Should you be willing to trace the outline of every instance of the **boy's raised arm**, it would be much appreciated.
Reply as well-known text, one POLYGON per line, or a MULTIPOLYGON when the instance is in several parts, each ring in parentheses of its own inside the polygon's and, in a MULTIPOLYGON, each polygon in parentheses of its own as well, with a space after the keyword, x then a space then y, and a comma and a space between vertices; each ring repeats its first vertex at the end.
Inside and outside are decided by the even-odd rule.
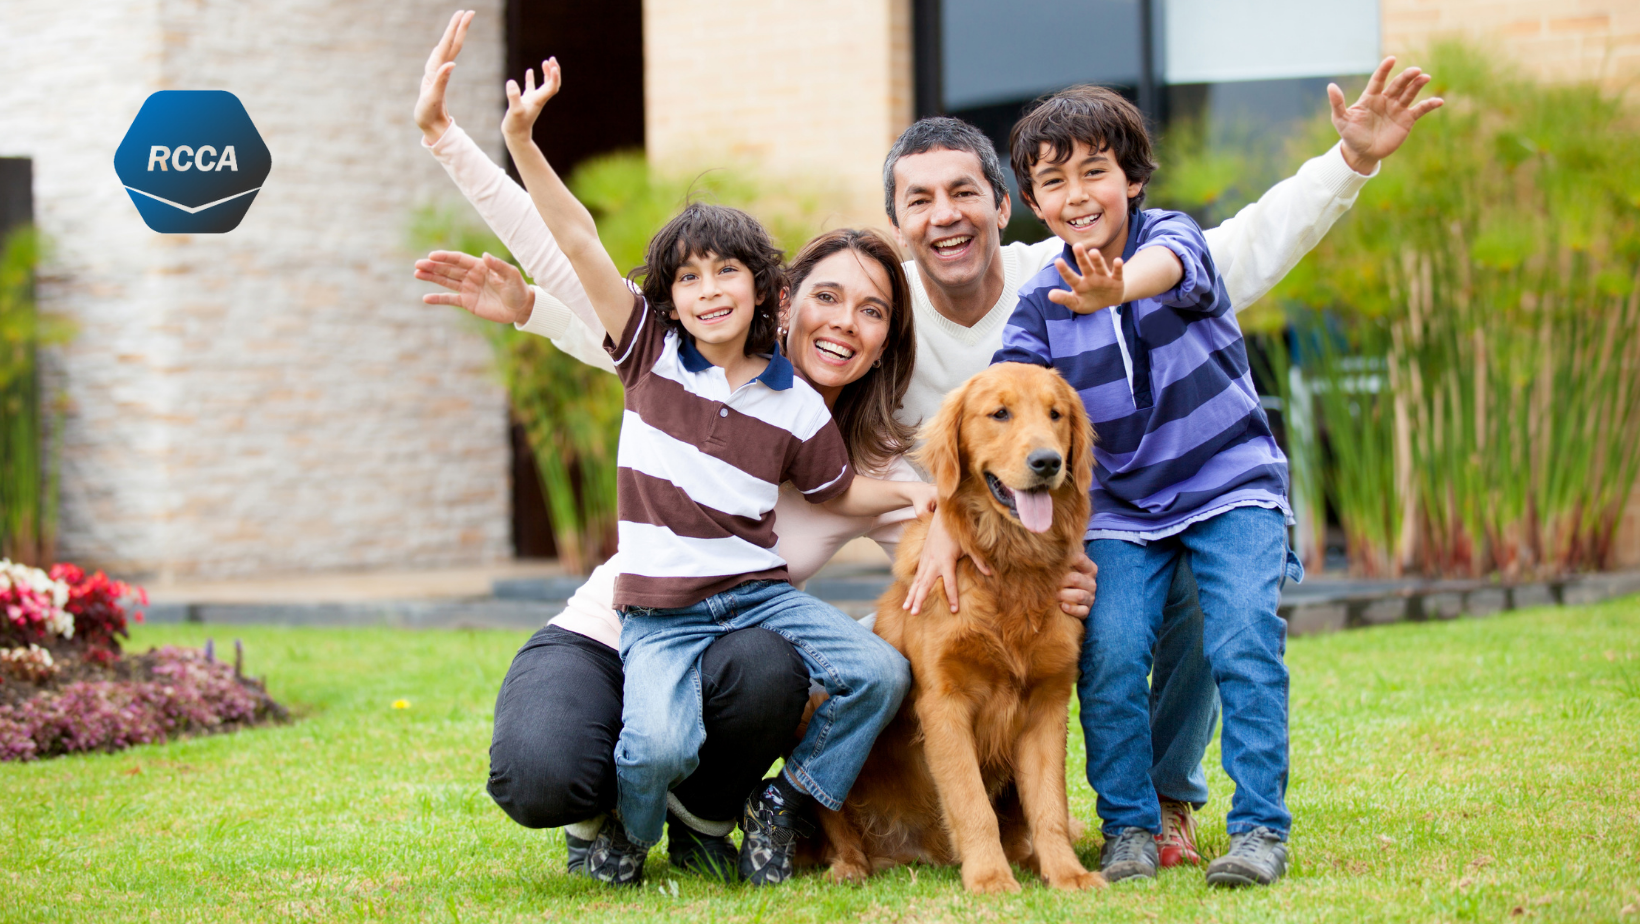
POLYGON ((561 87, 561 72, 555 57, 542 62, 543 82, 539 89, 534 84, 533 70, 527 73, 523 91, 513 79, 507 81, 508 110, 501 123, 505 141, 531 199, 578 276, 601 323, 612 340, 619 341, 632 314, 634 295, 598 238, 596 226, 589 211, 571 193, 547 161, 530 134, 543 106, 561 87))

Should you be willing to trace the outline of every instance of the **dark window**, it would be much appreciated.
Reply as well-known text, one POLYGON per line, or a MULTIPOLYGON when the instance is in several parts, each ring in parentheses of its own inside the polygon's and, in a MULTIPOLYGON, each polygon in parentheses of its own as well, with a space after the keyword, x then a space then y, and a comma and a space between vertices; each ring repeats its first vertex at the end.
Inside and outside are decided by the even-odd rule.
POLYGON ((33 222, 32 179, 32 160, 27 158, 0 158, 0 242, 15 228, 33 222))
MULTIPOLYGON (((644 147, 644 117, 642 0, 606 0, 597 4, 564 0, 507 0, 507 77, 522 82, 526 68, 534 69, 539 82, 541 61, 555 55, 564 71, 564 87, 548 105, 537 124, 534 139, 556 171, 567 177, 581 161, 601 154, 644 147)), ((556 554, 549 512, 542 493, 535 458, 521 426, 510 425, 513 460, 512 529, 514 552, 519 557, 551 557, 556 554)))
POLYGON ((606 0, 595 4, 565 0, 508 0, 508 78, 522 82, 526 68, 535 68, 538 81, 540 62, 555 55, 564 71, 564 88, 548 105, 536 127, 535 140, 555 169, 565 175, 582 160, 602 153, 644 147, 642 0, 606 0))

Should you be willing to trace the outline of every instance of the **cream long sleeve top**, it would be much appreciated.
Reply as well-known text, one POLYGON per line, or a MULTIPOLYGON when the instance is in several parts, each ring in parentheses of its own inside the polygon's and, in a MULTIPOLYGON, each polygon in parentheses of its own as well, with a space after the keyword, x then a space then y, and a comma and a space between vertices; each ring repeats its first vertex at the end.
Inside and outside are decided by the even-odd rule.
MULTIPOLYGON (((602 346, 602 326, 567 258, 558 247, 526 191, 507 176, 454 122, 435 143, 426 146, 536 283, 533 314, 518 329, 549 338, 556 347, 583 362, 613 372, 613 366, 602 346)), ((1277 284, 1352 205, 1369 176, 1358 174, 1346 163, 1337 144, 1219 226, 1204 232, 1212 256, 1236 312, 1255 302, 1277 284)), ((912 381, 898 417, 914 427, 933 415, 948 392, 989 365, 992 355, 1001 347, 1003 327, 1017 305, 1019 284, 1052 263, 1064 247, 1058 238, 1032 244, 1014 243, 1002 247, 1004 290, 994 307, 970 328, 955 323, 934 310, 913 260, 904 264, 910 284, 919 345, 912 381)), ((776 509, 779 548, 799 586, 823 566, 842 545, 859 536, 871 536, 892 556, 909 510, 874 518, 845 518, 808 503, 789 485, 783 485, 776 509)), ((612 602, 617 560, 599 566, 550 623, 618 648, 620 626, 612 602)), ((919 474, 905 459, 898 459, 880 476, 896 480, 914 480, 919 474)))

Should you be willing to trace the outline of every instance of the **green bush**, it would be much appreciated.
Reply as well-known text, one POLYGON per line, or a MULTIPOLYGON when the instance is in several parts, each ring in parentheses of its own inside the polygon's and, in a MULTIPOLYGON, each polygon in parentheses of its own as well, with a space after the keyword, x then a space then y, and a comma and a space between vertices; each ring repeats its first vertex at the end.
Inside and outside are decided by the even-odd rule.
POLYGON ((65 321, 38 314, 33 293, 34 268, 40 259, 41 243, 38 233, 26 225, 0 240, 0 557, 43 567, 51 562, 56 532, 56 454, 53 442, 62 429, 58 426, 47 427, 37 366, 38 346, 67 341, 73 328, 65 321))
MULTIPOLYGON (((1447 43, 1430 52, 1427 68, 1447 107, 1421 121, 1404 147, 1363 190, 1355 207, 1266 301, 1286 313, 1328 452, 1315 445, 1295 447, 1294 455, 1323 459, 1321 479, 1346 531, 1352 568, 1360 573, 1522 577, 1558 574, 1608 565, 1613 535, 1640 465, 1640 192, 1640 124, 1631 108, 1591 84, 1538 84, 1479 49, 1447 43)), ((1335 137, 1323 111, 1295 150, 1320 151, 1335 137)))

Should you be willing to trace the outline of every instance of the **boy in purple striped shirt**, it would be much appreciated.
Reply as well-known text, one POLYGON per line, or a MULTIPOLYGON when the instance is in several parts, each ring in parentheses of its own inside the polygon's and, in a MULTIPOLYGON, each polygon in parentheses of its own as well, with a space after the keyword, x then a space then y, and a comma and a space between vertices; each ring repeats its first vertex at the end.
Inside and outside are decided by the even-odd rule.
POLYGON ((1148 678, 1169 584, 1178 558, 1189 555, 1205 615, 1204 647, 1224 709, 1223 766, 1237 786, 1228 820, 1232 848, 1208 867, 1207 882, 1218 885, 1269 884, 1284 873, 1290 817, 1284 802, 1288 768, 1288 676, 1283 661, 1286 625, 1277 615, 1280 586, 1303 573, 1286 543, 1288 463, 1274 440, 1253 386, 1243 338, 1199 227, 1184 213, 1139 209, 1154 165, 1142 115, 1130 102, 1101 87, 1075 87, 1053 96, 1015 125, 1010 143, 1012 165, 1026 203, 1066 245, 1064 257, 1023 285, 994 362, 1015 361, 1054 366, 1076 387, 1098 435, 1087 550, 1103 579, 1090 615, 1080 665, 1079 694, 1089 782, 1096 791, 1105 842, 1100 865, 1108 880, 1155 875, 1161 810, 1149 773, 1152 766, 1148 678))

